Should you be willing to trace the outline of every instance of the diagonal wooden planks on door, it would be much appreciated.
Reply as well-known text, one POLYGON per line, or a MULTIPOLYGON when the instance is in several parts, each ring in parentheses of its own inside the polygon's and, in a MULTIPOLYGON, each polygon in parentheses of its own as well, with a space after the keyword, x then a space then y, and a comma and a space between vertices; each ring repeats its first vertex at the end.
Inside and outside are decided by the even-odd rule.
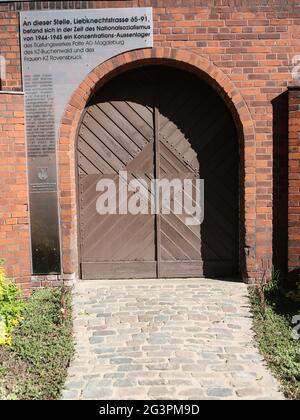
MULTIPOLYGON (((97 185, 101 179, 110 179, 114 181, 116 186, 116 191, 119 191, 119 171, 127 171, 127 184, 134 178, 152 179, 154 172, 153 102, 151 90, 144 85, 143 93, 136 87, 117 80, 109 89, 104 89, 88 108, 83 118, 79 133, 78 141, 79 169, 84 175, 80 177, 80 248, 82 277, 90 279, 99 278, 156 277, 155 216, 150 213, 141 215, 123 214, 98 214, 97 209, 97 200, 100 194, 97 190, 97 185)), ((118 213, 121 205, 127 204, 122 202, 117 204, 116 213, 118 213)))
POLYGON ((238 180, 239 162, 237 137, 234 122, 225 104, 215 91, 195 76, 185 72, 166 67, 150 66, 128 72, 114 79, 102 88, 91 101, 87 108, 78 131, 77 153, 79 189, 81 276, 86 279, 101 278, 195 277, 235 276, 238 272, 239 227, 238 206, 238 180), (205 187, 204 208, 204 222, 200 225, 187 225, 187 214, 175 214, 173 197, 169 214, 163 214, 161 207, 158 215, 151 214, 151 182, 153 178, 170 180, 178 179, 182 181, 189 178, 195 184, 199 178, 203 178, 205 187), (131 179, 141 178, 147 181, 149 214, 99 214, 96 206, 100 193, 97 189, 98 182, 107 178, 115 181, 118 190, 119 180, 118 171, 127 171, 127 185, 131 179))

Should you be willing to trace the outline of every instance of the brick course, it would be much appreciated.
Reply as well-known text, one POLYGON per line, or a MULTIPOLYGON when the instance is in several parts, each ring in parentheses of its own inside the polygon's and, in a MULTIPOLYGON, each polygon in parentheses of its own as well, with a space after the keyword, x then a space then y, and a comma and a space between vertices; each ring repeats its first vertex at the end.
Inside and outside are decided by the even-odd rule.
POLYGON ((7 275, 22 284, 23 289, 27 292, 30 288, 30 276, 31 272, 30 261, 29 230, 29 225, 27 191, 26 156, 25 149, 23 108, 24 108, 23 95, 3 94, 0 93, 0 176, 1 194, 0 217, 0 255, 5 261, 5 265, 7 268, 7 275))
MULTIPOLYGON (((111 76, 122 69, 126 60, 134 65, 146 64, 153 60, 171 59, 183 68, 187 68, 189 60, 193 60, 192 67, 197 60, 208 63, 205 69, 198 68, 199 74, 211 83, 217 78, 216 87, 220 89, 229 105, 236 109, 237 119, 241 119, 241 130, 244 138, 241 142, 242 157, 244 161, 241 180, 241 216, 245 229, 245 240, 241 244, 241 260, 245 278, 254 279, 269 271, 274 263, 274 240, 276 224, 273 219, 274 211, 273 189, 274 173, 273 147, 274 143, 274 101, 282 95, 292 81, 292 58, 300 53, 300 6, 298 1, 266 0, 212 0, 134 0, 130 1, 112 1, 16 2, 0 4, 0 49, 8 63, 8 77, 6 82, 2 82, 2 90, 22 90, 17 10, 60 8, 90 8, 154 6, 154 50, 130 54, 109 61, 105 67, 99 67, 86 78, 69 104, 61 129, 60 150, 65 152, 60 155, 60 188, 66 193, 61 199, 63 226, 64 273, 72 275, 77 270, 76 231, 76 209, 75 170, 73 147, 75 125, 70 123, 70 116, 78 118, 88 98, 101 82, 101 76, 111 76), (247 118, 240 116, 248 114, 247 118)), ((293 242, 294 257, 289 250, 289 268, 294 270, 299 246, 293 242)), ((289 220, 289 239, 295 242, 296 229, 289 220)), ((296 155, 290 156, 290 166, 300 164, 296 155)), ((295 134, 299 126, 291 123, 295 134)), ((28 272, 24 265, 23 277, 27 276, 28 272)), ((10 263, 8 268, 13 276, 17 277, 13 272, 10 263)), ((21 114, 10 118, 23 118, 21 114)), ((294 213, 291 218, 297 223, 294 213)), ((10 121, 20 127, 19 122, 10 121)))
POLYGON ((1 4, 0 6, 0 55, 5 58, 6 64, 6 80, 1 80, 0 85, 1 90, 12 91, 18 91, 22 90, 21 74, 20 53, 19 26, 19 20, 17 12, 1 12, 1 4))
POLYGON ((300 275, 300 87, 290 88, 289 95, 289 139, 288 158, 289 172, 288 195, 288 267, 290 274, 296 278, 296 275, 300 275))

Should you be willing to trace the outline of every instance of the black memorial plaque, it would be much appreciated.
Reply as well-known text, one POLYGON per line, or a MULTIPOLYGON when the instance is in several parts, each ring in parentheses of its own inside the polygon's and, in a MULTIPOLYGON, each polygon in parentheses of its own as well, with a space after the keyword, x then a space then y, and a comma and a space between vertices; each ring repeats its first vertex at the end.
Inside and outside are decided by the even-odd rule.
POLYGON ((33 274, 55 274, 60 273, 61 269, 60 262, 60 246, 58 216, 57 195, 57 187, 55 139, 54 103, 53 94, 53 78, 51 74, 35 74, 24 76, 24 87, 25 91, 27 147, 29 187, 29 195, 31 222, 32 262, 33 274))
POLYGON ((22 65, 25 96, 27 151, 28 165, 30 216, 32 252, 32 266, 33 274, 61 273, 59 221, 56 148, 60 123, 69 100, 80 83, 93 68, 114 56, 126 51, 153 47, 153 29, 152 8, 116 8, 114 9, 30 11, 20 13, 20 25, 22 49, 22 65))

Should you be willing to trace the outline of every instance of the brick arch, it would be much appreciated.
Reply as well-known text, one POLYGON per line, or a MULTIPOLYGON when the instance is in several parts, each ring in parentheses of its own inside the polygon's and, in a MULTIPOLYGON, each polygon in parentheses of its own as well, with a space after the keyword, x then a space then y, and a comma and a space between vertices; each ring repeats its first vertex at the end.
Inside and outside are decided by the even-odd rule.
POLYGON ((253 120, 247 105, 244 99, 228 76, 212 63, 205 58, 189 51, 169 48, 152 48, 123 53, 101 64, 92 70, 81 83, 72 96, 66 108, 61 123, 58 149, 59 185, 59 192, 62 253, 63 258, 62 265, 65 278, 75 277, 79 267, 78 258, 77 193, 76 189, 75 148, 77 129, 84 109, 92 95, 108 81, 117 75, 127 70, 141 66, 154 64, 169 65, 194 73, 206 81, 218 92, 230 109, 235 120, 240 140, 240 145, 242 165, 241 184, 241 215, 246 212, 242 209, 247 209, 246 216, 241 225, 243 240, 241 248, 243 278, 248 279, 255 276, 255 255, 251 254, 244 259, 244 250, 245 244, 255 251, 255 238, 248 228, 251 224, 247 220, 247 215, 255 215, 255 186, 246 190, 244 183, 246 172, 253 173, 255 166, 255 133, 253 120))

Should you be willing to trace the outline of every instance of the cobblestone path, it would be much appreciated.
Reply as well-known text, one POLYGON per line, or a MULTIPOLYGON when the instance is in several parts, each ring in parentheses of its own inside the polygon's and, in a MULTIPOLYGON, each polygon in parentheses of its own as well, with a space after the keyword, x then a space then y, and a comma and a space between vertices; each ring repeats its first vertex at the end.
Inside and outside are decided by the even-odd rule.
POLYGON ((76 342, 76 353, 69 369, 69 373, 62 398, 67 399, 269 399, 282 399, 277 383, 268 371, 255 345, 251 328, 252 323, 247 295, 247 286, 241 283, 199 279, 135 280, 79 282, 74 289, 74 331, 76 342))

